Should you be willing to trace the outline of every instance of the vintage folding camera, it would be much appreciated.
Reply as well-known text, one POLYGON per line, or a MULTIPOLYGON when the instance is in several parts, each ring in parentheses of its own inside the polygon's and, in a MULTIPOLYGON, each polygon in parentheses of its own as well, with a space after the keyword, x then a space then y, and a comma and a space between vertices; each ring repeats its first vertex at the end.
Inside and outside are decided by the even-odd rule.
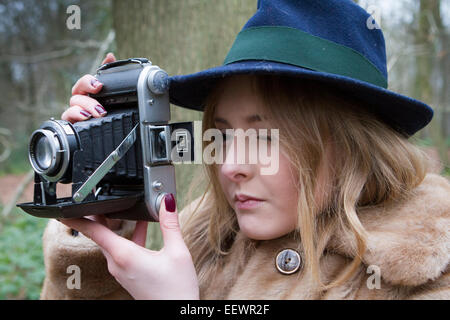
POLYGON ((176 193, 174 162, 188 162, 193 160, 193 122, 170 123, 169 80, 167 73, 144 58, 133 58, 105 64, 97 70, 96 78, 103 84, 102 90, 97 94, 91 96, 100 102, 108 112, 106 116, 72 124, 66 121, 51 119, 43 123, 31 136, 29 144, 29 159, 35 172, 33 203, 17 204, 22 209, 33 216, 49 218, 72 218, 90 215, 104 214, 109 218, 136 220, 157 221, 161 201, 166 193, 176 193), (72 197, 58 199, 56 195, 57 183, 72 183, 72 197))

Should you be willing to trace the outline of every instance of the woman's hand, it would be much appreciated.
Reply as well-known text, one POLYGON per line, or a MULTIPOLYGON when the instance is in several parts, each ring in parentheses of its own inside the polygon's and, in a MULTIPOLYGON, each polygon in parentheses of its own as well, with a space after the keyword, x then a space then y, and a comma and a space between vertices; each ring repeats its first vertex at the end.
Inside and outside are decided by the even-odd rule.
MULTIPOLYGON (((106 115, 106 111, 102 105, 96 100, 88 96, 89 93, 96 94, 102 89, 103 84, 97 81, 95 77, 89 74, 87 74, 78 80, 72 88, 72 96, 69 103, 70 107, 61 115, 61 119, 73 123, 90 119, 92 116, 97 118, 106 115)), ((120 220, 106 218, 102 215, 98 215, 94 216, 89 216, 88 218, 95 221, 103 223, 113 230, 117 230, 121 227, 122 221, 120 220)), ((113 53, 108 53, 102 63, 103 64, 117 61, 113 53)))
POLYGON ((136 299, 199 299, 199 290, 197 276, 190 253, 182 237, 175 202, 173 195, 169 194, 162 200, 159 216, 164 245, 160 251, 153 251, 145 248, 146 235, 148 223, 143 221, 138 221, 131 241, 119 236, 101 223, 84 218, 78 219, 61 219, 60 221, 71 228, 77 230, 98 244, 106 257, 109 271, 122 286, 136 299))
MULTIPOLYGON (((92 117, 98 118, 103 116, 107 113, 104 107, 96 100, 88 96, 88 94, 94 94, 99 92, 102 88, 103 84, 98 81, 94 76, 88 74, 85 75, 76 82, 72 89, 72 96, 70 100, 70 107, 62 114, 61 119, 74 123, 74 122, 86 120, 92 117)), ((112 53, 108 53, 102 64, 108 63, 116 61, 116 59, 112 53)))

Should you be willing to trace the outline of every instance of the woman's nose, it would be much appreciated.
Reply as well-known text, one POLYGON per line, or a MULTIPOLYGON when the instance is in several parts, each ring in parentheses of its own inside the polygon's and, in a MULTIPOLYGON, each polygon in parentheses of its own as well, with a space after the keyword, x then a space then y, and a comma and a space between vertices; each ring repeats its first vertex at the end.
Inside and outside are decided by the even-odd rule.
POLYGON ((229 179, 234 182, 241 182, 250 179, 254 174, 255 164, 247 163, 245 154, 249 150, 243 151, 236 150, 234 142, 227 150, 224 157, 224 161, 220 168, 222 174, 229 179))

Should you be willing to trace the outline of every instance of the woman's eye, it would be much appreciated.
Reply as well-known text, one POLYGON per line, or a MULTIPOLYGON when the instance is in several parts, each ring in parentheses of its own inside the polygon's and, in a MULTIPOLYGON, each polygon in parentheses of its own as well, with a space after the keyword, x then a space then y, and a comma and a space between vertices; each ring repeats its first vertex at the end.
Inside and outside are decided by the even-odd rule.
POLYGON ((270 143, 271 139, 271 136, 267 135, 258 135, 258 139, 260 140, 269 141, 270 143))
POLYGON ((222 137, 223 141, 227 141, 227 140, 231 139, 231 135, 227 134, 226 132, 222 132, 222 137))

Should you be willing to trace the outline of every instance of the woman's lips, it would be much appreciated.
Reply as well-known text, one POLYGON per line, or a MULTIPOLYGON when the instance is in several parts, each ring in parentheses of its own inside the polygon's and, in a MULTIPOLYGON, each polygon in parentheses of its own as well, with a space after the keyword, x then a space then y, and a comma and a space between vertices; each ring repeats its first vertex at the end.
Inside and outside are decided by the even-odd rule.
POLYGON ((264 201, 264 200, 254 197, 246 195, 240 194, 238 194, 234 197, 236 209, 243 210, 248 210, 256 208, 260 206, 264 201))

